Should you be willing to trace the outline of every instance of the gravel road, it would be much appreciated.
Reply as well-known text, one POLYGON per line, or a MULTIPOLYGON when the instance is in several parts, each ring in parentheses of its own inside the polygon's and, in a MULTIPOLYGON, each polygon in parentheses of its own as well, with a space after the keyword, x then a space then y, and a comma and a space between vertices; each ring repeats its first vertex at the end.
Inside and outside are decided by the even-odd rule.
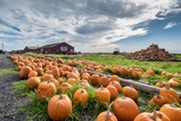
MULTIPOLYGON (((19 75, 17 74, 8 74, 6 75, 0 76, 0 121, 25 121, 26 116, 23 114, 18 114, 14 113, 22 104, 23 103, 27 101, 29 99, 26 97, 18 97, 16 93, 17 93, 16 91, 12 89, 12 83, 18 81, 19 81, 19 75)), ((13 65, 11 60, 7 58, 6 59, 6 55, 0 54, 0 72, 3 69, 7 69, 15 67, 15 65, 13 65)))

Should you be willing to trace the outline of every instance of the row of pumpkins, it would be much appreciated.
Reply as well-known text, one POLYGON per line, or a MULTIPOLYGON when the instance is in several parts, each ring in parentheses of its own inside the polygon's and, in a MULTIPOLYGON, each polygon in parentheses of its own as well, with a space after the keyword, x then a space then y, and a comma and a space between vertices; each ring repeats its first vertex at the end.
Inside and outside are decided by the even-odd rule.
POLYGON ((36 95, 38 99, 43 100, 47 97, 51 97, 51 98, 48 104, 48 115, 54 120, 64 120, 71 114, 72 110, 72 101, 78 106, 83 104, 84 105, 88 104, 89 96, 86 90, 88 88, 92 88, 90 84, 97 84, 101 87, 96 88, 95 91, 96 99, 104 104, 105 102, 110 104, 107 111, 102 112, 97 116, 96 121, 134 121, 170 121, 181 121, 181 108, 175 107, 174 103, 180 104, 180 99, 178 95, 175 90, 167 86, 162 88, 159 94, 153 97, 150 102, 153 105, 157 104, 161 106, 160 111, 155 111, 151 113, 145 112, 140 113, 137 104, 134 102, 138 99, 139 95, 136 89, 131 86, 127 86, 123 88, 119 82, 118 76, 114 75, 110 76, 110 79, 106 76, 100 76, 96 74, 89 74, 85 68, 79 71, 75 68, 65 65, 63 60, 59 59, 53 60, 50 58, 43 59, 39 59, 31 57, 23 57, 19 55, 13 55, 9 56, 17 66, 17 70, 21 70, 19 75, 21 79, 28 79, 26 82, 26 86, 29 88, 37 88, 36 95), (73 84, 77 84, 81 86, 75 92, 72 100, 66 95, 61 92, 70 91, 72 88, 73 84), (57 87, 59 90, 59 95, 56 95, 57 87), (113 112, 109 111, 113 104, 113 112), (119 93, 121 93, 125 96, 119 97, 119 93), (110 105, 111 100, 112 102, 110 105))

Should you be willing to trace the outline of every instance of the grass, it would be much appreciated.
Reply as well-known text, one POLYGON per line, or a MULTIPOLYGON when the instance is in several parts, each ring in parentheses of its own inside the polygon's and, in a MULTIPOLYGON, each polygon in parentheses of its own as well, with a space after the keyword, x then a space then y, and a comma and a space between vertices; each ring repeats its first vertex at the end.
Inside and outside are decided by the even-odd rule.
POLYGON ((0 69, 0 76, 6 75, 9 74, 18 74, 18 72, 14 69, 16 68, 11 68, 9 69, 0 69))

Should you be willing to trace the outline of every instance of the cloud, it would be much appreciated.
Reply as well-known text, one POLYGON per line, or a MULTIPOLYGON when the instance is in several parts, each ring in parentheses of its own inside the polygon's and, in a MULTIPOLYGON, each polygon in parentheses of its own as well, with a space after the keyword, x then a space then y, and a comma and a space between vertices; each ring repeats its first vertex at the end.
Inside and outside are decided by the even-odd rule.
POLYGON ((167 24, 163 29, 168 29, 173 27, 177 25, 178 24, 174 23, 171 22, 167 24))
POLYGON ((0 17, 1 15, 0 24, 0 37, 5 38, 11 39, 19 46, 7 46, 7 49, 16 49, 14 48, 23 49, 27 45, 43 45, 48 43, 61 42, 63 41, 68 42, 82 51, 94 51, 93 48, 98 48, 94 50, 98 50, 103 47, 106 51, 109 50, 114 50, 109 47, 118 47, 114 43, 123 39, 124 39, 136 36, 143 36, 148 34, 149 30, 148 26, 150 21, 155 20, 164 20, 169 13, 174 12, 179 12, 180 8, 179 9, 180 2, 176 0, 171 0, 159 1, 151 0, 147 1, 143 0, 132 0, 128 1, 124 0, 81 0, 77 1, 73 0, 31 0, 13 0, 13 4, 11 0, 0 0, 0 17), (83 47, 79 45, 84 45, 83 47))

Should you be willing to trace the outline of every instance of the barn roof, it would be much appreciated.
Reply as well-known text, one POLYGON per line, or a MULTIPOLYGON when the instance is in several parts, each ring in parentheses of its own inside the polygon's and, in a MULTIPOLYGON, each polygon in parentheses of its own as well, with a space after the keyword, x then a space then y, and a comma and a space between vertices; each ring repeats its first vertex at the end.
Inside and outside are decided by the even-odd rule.
POLYGON ((60 42, 62 43, 58 43, 48 44, 41 47, 39 48, 51 48, 56 46, 57 45, 65 43, 66 44, 72 47, 72 46, 68 44, 65 42, 60 42))
POLYGON ((40 47, 34 46, 25 46, 29 49, 36 49, 40 47))

